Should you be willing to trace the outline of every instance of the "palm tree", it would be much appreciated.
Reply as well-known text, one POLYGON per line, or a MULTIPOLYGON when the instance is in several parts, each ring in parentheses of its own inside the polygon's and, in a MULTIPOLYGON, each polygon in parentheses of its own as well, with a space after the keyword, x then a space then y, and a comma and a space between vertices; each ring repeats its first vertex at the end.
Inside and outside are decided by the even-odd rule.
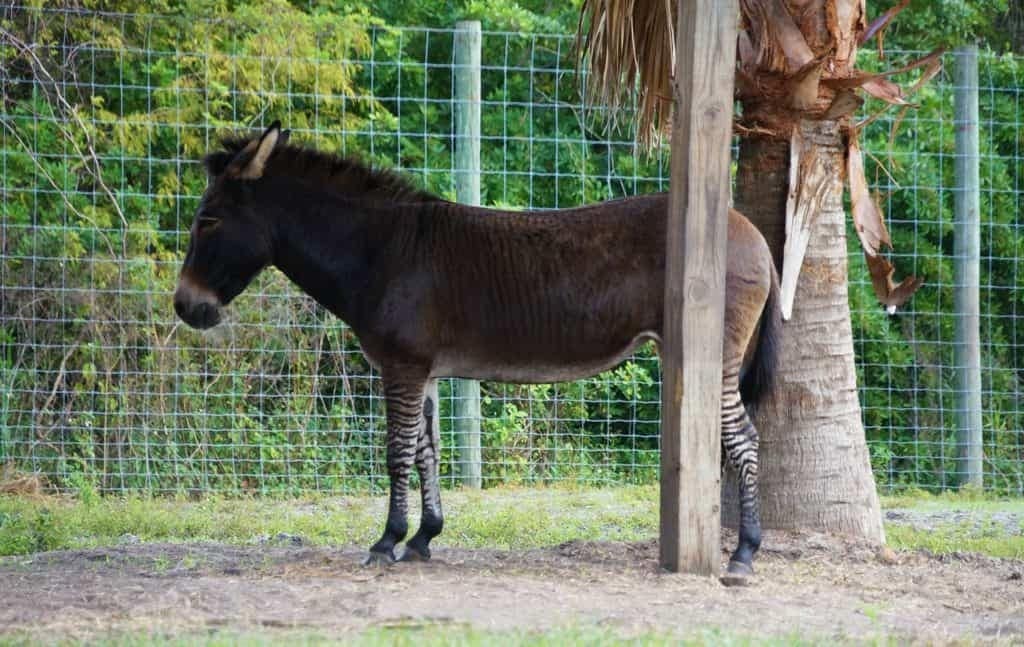
MULTIPOLYGON (((867 189, 853 114, 862 104, 861 92, 894 104, 906 104, 904 93, 884 75, 860 73, 855 67, 857 47, 877 35, 910 0, 904 0, 869 25, 863 0, 740 0, 741 19, 737 50, 736 91, 742 112, 734 127, 740 141, 734 205, 762 230, 782 272, 784 327, 779 381, 756 421, 761 435, 761 504, 763 524, 769 528, 812 528, 853 534, 881 543, 884 536, 858 399, 847 288, 846 218, 842 194, 848 179, 853 217, 880 302, 891 310, 903 303, 921 283, 913 277, 894 285, 891 266, 880 251, 890 241, 880 211, 867 189)), ((580 40, 590 74, 590 93, 617 108, 639 83, 640 140, 647 145, 657 140, 671 121, 669 117, 676 3, 663 0, 584 0, 580 40)), ((927 66, 922 83, 938 72, 937 53, 905 68, 927 66)), ((731 502, 722 506, 725 515, 739 508, 731 502)), ((732 498, 734 488, 726 485, 722 496, 732 498)))

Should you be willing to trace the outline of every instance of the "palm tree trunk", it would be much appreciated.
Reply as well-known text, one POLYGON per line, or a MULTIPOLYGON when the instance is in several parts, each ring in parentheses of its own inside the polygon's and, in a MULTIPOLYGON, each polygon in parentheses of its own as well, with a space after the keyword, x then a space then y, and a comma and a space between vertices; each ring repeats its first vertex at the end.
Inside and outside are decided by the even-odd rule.
MULTIPOLYGON (((814 224, 798 284, 792 317, 783 326, 779 380, 759 412, 756 424, 760 434, 760 481, 762 521, 765 527, 782 529, 811 528, 847 533, 880 543, 885 542, 879 506, 860 414, 847 287, 846 215, 843 208, 845 142, 838 122, 803 120, 798 126, 827 172, 826 194, 814 224)), ((762 230, 781 270, 783 252, 790 159, 790 140, 761 136, 741 141, 735 199, 736 207, 762 230)), ((728 516, 738 509, 733 486, 724 487, 726 523, 735 524, 737 520, 728 516)))
MULTIPOLYGON (((885 77, 861 74, 855 69, 856 51, 866 38, 876 37, 907 4, 901 1, 868 23, 863 0, 740 0, 741 17, 736 87, 743 109, 735 206, 758 226, 768 241, 780 271, 783 266, 788 210, 794 223, 782 289, 784 312, 793 303, 791 317, 782 327, 780 375, 756 421, 760 434, 759 484, 763 522, 769 528, 802 528, 849 533, 876 542, 884 541, 879 505, 860 414, 847 288, 846 216, 843 201, 848 159, 859 161, 858 134, 850 122, 865 94, 894 103, 904 103, 901 89, 885 77), (805 240, 808 245, 801 264, 800 248, 805 240)), ((670 60, 674 3, 583 0, 590 29, 581 50, 590 52, 591 88, 614 107, 623 104, 639 79, 648 98, 672 95, 666 61, 670 60)), ((880 302, 891 308, 902 304, 921 283, 912 276, 895 285, 891 266, 879 252, 890 241, 884 223, 867 190, 862 164, 857 164, 849 183, 857 230, 880 302)), ((666 101, 644 102, 640 123, 657 132, 667 123, 666 101)), ((733 488, 723 487, 723 523, 735 523, 738 506, 733 488)), ((922 78, 938 72, 932 55, 917 62, 929 66, 922 78)), ((649 141, 651 133, 644 127, 639 137, 649 141)))

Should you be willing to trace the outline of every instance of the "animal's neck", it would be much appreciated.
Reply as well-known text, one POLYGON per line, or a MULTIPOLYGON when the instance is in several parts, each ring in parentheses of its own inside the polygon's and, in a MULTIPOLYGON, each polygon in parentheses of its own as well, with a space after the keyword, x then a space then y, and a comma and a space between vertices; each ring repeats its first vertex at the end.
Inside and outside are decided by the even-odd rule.
POLYGON ((279 200, 272 210, 276 222, 274 264, 300 288, 337 316, 354 328, 358 328, 368 314, 372 304, 367 303, 366 294, 375 274, 375 266, 380 250, 390 236, 391 219, 376 213, 371 214, 356 205, 323 196, 314 197, 307 194, 298 200, 279 200))

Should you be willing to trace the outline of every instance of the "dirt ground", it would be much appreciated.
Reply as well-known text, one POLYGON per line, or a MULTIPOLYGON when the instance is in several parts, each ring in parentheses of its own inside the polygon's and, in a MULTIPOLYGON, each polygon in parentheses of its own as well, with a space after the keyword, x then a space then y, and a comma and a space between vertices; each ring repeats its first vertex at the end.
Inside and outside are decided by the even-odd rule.
MULTIPOLYGON (((752 587, 728 589, 712 579, 658 572, 656 543, 572 542, 548 549, 513 551, 437 549, 432 563, 367 568, 360 565, 362 549, 310 548, 292 536, 241 547, 218 544, 142 544, 129 542, 119 547, 46 553, 0 559, 0 632, 81 638, 122 631, 160 631, 163 635, 217 629, 251 632, 293 628, 336 637, 371 627, 446 623, 497 630, 600 626, 625 636, 646 632, 683 635, 719 627, 731 634, 817 639, 886 637, 915 642, 985 641, 1024 642, 1024 562, 971 555, 935 556, 920 552, 879 554, 870 546, 818 534, 768 533, 757 564, 758 574, 752 587)), ((722 543, 731 547, 734 537, 726 536, 722 543)))

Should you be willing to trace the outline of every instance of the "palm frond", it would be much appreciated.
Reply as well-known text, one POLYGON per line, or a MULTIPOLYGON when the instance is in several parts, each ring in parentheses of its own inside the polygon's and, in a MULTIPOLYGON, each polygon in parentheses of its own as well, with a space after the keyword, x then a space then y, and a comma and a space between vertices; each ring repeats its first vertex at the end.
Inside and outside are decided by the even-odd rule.
POLYGON ((587 72, 586 94, 589 102, 607 106, 613 123, 625 110, 633 107, 633 97, 636 97, 637 140, 647 148, 656 144, 669 127, 672 107, 672 75, 675 57, 675 0, 585 0, 581 12, 580 27, 577 32, 577 49, 587 72))

